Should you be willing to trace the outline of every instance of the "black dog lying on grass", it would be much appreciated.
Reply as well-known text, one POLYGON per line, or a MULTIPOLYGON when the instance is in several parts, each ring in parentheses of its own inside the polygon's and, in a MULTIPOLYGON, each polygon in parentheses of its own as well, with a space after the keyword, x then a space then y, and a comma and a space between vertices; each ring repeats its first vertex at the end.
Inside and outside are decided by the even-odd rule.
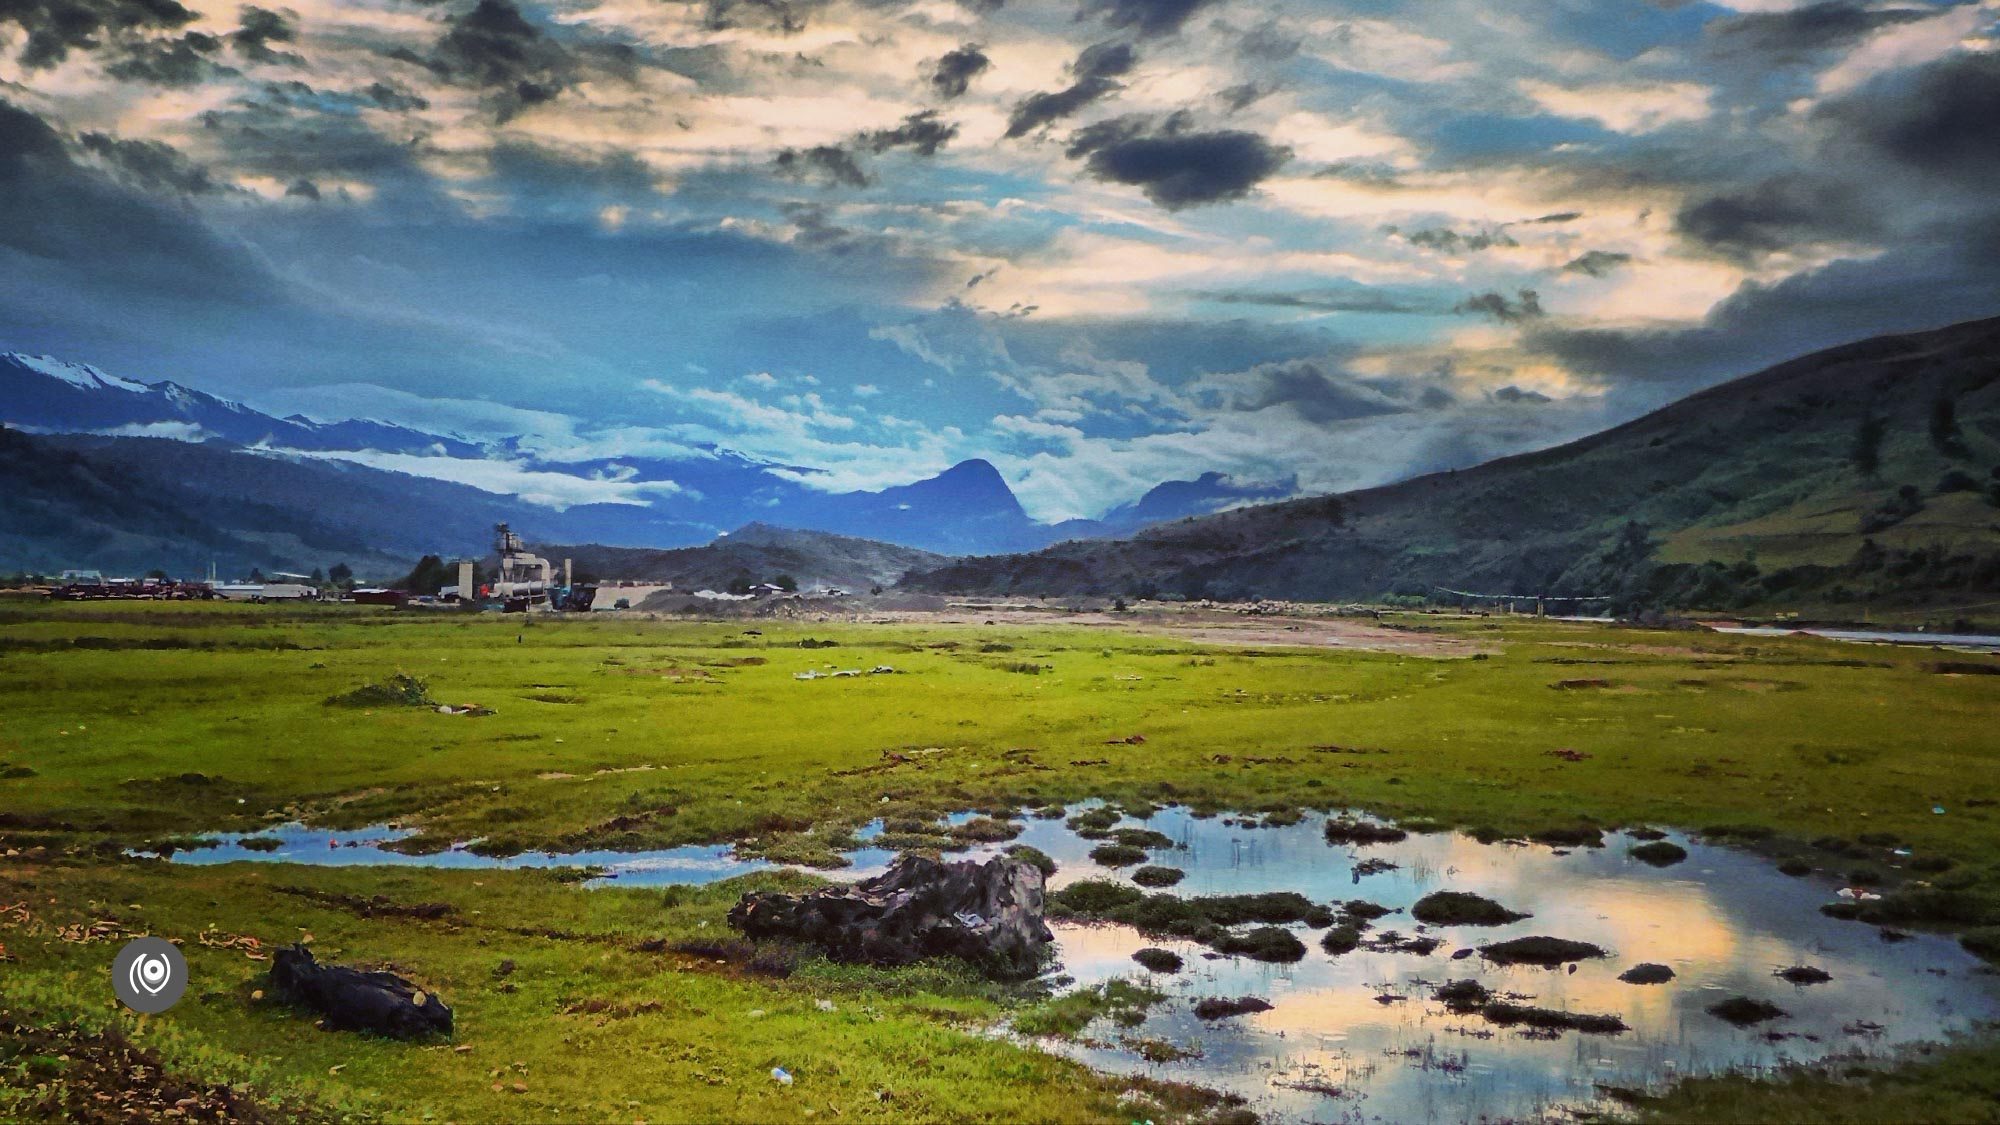
POLYGON ((434 1034, 449 1035, 454 1025, 451 1010, 441 1000, 393 973, 319 964, 312 953, 301 943, 276 951, 269 977, 276 996, 321 1014, 328 1029, 369 1032, 397 1039, 412 1039, 434 1034))

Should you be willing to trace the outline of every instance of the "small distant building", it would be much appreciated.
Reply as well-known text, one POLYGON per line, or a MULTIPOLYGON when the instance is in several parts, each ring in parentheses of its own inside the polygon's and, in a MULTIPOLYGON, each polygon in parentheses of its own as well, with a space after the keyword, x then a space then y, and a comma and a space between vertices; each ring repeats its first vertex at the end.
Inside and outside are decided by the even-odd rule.
POLYGON ((356 604, 401 607, 409 602, 409 594, 403 591, 383 588, 365 588, 352 591, 352 599, 356 604))

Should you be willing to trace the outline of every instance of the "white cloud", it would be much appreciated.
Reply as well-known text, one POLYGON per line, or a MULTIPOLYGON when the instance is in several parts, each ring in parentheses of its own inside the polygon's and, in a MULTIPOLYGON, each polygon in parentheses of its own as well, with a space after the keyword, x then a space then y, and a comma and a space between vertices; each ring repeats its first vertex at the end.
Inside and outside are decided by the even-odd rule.
POLYGON ((1620 133, 1647 133, 1673 125, 1703 120, 1710 115, 1712 91, 1708 87, 1690 82, 1608 83, 1570 87, 1539 80, 1522 80, 1518 88, 1548 112, 1558 116, 1592 120, 1620 133))
POLYGON ((578 505, 601 504, 648 507, 653 497, 676 495, 684 490, 671 480, 639 481, 630 471, 605 477, 588 477, 531 468, 524 462, 496 459, 487 460, 416 455, 369 450, 328 452, 283 450, 259 450, 272 455, 353 462, 373 468, 462 484, 491 493, 516 496, 525 501, 560 511, 578 505))

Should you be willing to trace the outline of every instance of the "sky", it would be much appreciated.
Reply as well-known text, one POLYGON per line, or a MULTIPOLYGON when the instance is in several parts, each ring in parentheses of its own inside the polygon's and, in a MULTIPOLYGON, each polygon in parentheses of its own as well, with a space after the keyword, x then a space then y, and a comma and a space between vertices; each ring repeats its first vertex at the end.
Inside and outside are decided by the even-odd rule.
POLYGON ((713 445, 813 470, 813 486, 841 491, 906 483, 973 456, 996 464, 1036 518, 1093 517, 1158 483, 1211 471, 1314 493, 1376 484, 1578 437, 1762 365, 1843 341, 2000 312, 2000 1, 1558 0, 1523 6, 1452 0, 333 0, 0 0, 0 349, 55 354, 140 380, 170 379, 272 410, 512 437, 543 461, 692 456, 713 445))

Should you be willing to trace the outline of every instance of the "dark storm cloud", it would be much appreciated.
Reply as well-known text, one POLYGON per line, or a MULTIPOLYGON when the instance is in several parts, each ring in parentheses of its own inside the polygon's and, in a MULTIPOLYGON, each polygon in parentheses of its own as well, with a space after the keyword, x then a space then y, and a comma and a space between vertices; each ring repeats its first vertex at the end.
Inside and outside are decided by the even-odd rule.
POLYGON ((1019 102, 1011 112, 1006 137, 1017 138, 1054 121, 1071 116, 1086 106, 1122 88, 1116 79, 1130 72, 1137 62, 1137 53, 1129 43, 1110 41, 1087 46, 1069 68, 1074 82, 1063 90, 1033 94, 1019 102))
POLYGON ((1142 36, 1157 36, 1178 32, 1197 11, 1212 4, 1213 0, 1084 0, 1079 12, 1079 18, 1101 17, 1107 25, 1119 29, 1129 29, 1142 36))
POLYGON ((1270 94, 1272 88, 1255 82, 1249 82, 1225 88, 1217 92, 1217 100, 1226 112, 1233 113, 1239 112, 1270 94))
POLYGON ((448 79, 492 90, 504 118, 525 107, 554 99, 569 82, 574 67, 566 52, 525 19, 509 0, 480 0, 475 7, 453 18, 445 35, 438 41, 432 66, 448 79))
POLYGON ((296 28, 289 14, 246 5, 239 12, 240 27, 226 36, 233 51, 252 62, 271 64, 300 65, 304 61, 298 54, 272 49, 271 43, 289 44, 296 42, 296 28))
POLYGON ((893 148, 907 148, 919 156, 932 156, 959 133, 959 127, 954 123, 942 120, 936 110, 926 110, 909 115, 896 128, 863 133, 856 139, 870 151, 879 154, 893 148))
POLYGON ((211 144, 226 155, 221 162, 242 171, 266 175, 283 182, 324 177, 368 180, 379 186, 391 180, 419 186, 430 182, 415 161, 427 142, 419 135, 391 135, 378 131, 353 110, 379 103, 368 90, 349 94, 320 92, 301 82, 266 83, 223 108, 202 113, 200 120, 211 144))
POLYGON ((1285 361, 1261 364, 1247 371, 1208 380, 1203 390, 1223 409, 1252 412, 1289 405, 1303 420, 1319 425, 1411 411, 1412 404, 1337 369, 1323 359, 1285 361))
POLYGON ((453 17, 428 60, 406 51, 391 51, 391 55, 426 66, 448 81, 483 89, 498 118, 503 122, 526 108, 553 101, 592 70, 628 80, 636 74, 637 54, 630 46, 607 41, 559 42, 528 21, 510 0, 480 0, 476 6, 453 17))
POLYGON ((171 87, 185 87, 197 85, 213 77, 236 74, 233 70, 215 63, 212 58, 222 47, 222 39, 199 32, 189 32, 177 38, 134 41, 121 48, 119 59, 107 68, 107 73, 122 80, 144 82, 171 87))
POLYGON ((1866 260, 1841 260, 1772 285, 1746 284, 1694 327, 1676 330, 1636 331, 1581 329, 1552 320, 1533 325, 1523 335, 1524 349, 1551 357, 1569 369, 1606 378, 1618 405, 1627 410, 1649 409, 1722 380, 1748 374, 1777 362, 1881 333, 1915 331, 1993 315, 2000 310, 2000 223, 1982 231, 1953 228, 1866 260))
POLYGON ((70 50, 94 50, 109 41, 128 41, 152 32, 177 30, 193 20, 196 14, 173 0, 0 0, 0 23, 16 23, 28 36, 18 56, 21 64, 29 70, 53 66, 65 60, 70 50))
POLYGON ((1712 20, 1704 28, 1714 46, 1727 51, 1755 51, 1786 59, 1844 46, 1880 27, 1930 18, 1935 11, 1913 8, 1878 8, 1850 0, 1829 0, 1785 11, 1746 13, 1712 20))
POLYGON ((1732 192, 1690 201, 1675 216, 1676 233, 1705 250, 1736 260, 1748 260, 1762 254, 1821 239, 1870 233, 1873 226, 1866 207, 1846 185, 1805 173, 1784 175, 1732 192))
POLYGON ((836 145, 821 145, 803 149, 785 149, 774 158, 773 165, 779 174, 796 179, 818 179, 826 183, 857 187, 866 187, 871 181, 856 159, 846 148, 836 145))
POLYGON ((959 97, 966 93, 972 80, 990 69, 991 61, 980 44, 968 43, 945 54, 928 70, 928 81, 940 96, 949 99, 959 97))
POLYGON ((1237 130, 1188 132, 1186 114, 1175 114, 1156 129, 1145 118, 1123 117, 1084 128, 1072 136, 1067 154, 1074 158, 1087 158, 1086 170, 1097 179, 1137 186, 1157 205, 1173 210, 1243 198, 1263 180, 1276 173, 1291 157, 1291 151, 1254 133, 1237 130))
POLYGON ((1455 312, 1490 316, 1504 324, 1539 319, 1545 315, 1537 291, 1530 289, 1519 289, 1513 299, 1497 291, 1481 292, 1468 297, 1456 305, 1455 312))
POLYGON ((1399 235, 1409 244, 1445 253, 1478 252, 1497 247, 1508 248, 1517 247, 1520 243, 1505 232, 1503 227, 1463 234, 1448 228, 1425 228, 1407 232, 1393 226, 1385 229, 1390 235, 1399 235))
POLYGON ((1600 278, 1605 276, 1631 260, 1631 254, 1592 249, 1568 262, 1561 268, 1565 272, 1573 272, 1600 278))
POLYGON ((398 85, 378 80, 361 92, 363 96, 379 108, 397 112, 420 111, 430 108, 428 100, 398 85))
POLYGON ((1433 302, 1402 297, 1374 290, 1358 289, 1350 292, 1277 293, 1253 291, 1206 291, 1193 294, 1196 298, 1227 304, 1296 309, 1320 312, 1345 312, 1402 315, 1439 315, 1452 311, 1449 307, 1433 302))
POLYGON ((2000 72, 2000 53, 1962 52, 1907 74, 1892 74, 1875 80, 1848 98, 1821 106, 1814 118, 1856 138, 1903 165, 1934 176, 1989 190, 2000 169, 2000 72))
POLYGON ((790 2, 786 0, 709 0, 703 23, 710 30, 726 30, 743 27, 794 35, 807 27, 807 4, 790 2))
POLYGON ((1549 396, 1530 390, 1526 390, 1516 386, 1508 385, 1495 390, 1491 396, 1495 401, 1511 404, 1544 404, 1552 401, 1549 396))
POLYGON ((937 110, 924 110, 909 115, 894 128, 858 133, 845 143, 782 150, 774 159, 773 166, 780 175, 795 179, 814 179, 826 184, 859 187, 869 186, 873 180, 857 155, 859 151, 881 154, 900 147, 922 157, 931 157, 958 135, 959 127, 954 123, 943 120, 937 110))
POLYGON ((1287 33, 1274 22, 1267 22, 1244 33, 1238 42, 1237 49, 1243 57, 1266 63, 1283 62, 1297 55, 1302 47, 1302 41, 1298 36, 1287 33))
MULTIPOLYGON (((61 135, 36 115, 0 100, 0 322, 22 303, 177 302, 261 303, 270 287, 263 270, 243 250, 220 240, 178 206, 155 201, 149 194, 76 161, 61 135)), ((85 147, 130 180, 153 177, 180 178, 198 188, 203 179, 173 155, 109 138, 84 141, 85 147)))
POLYGON ((302 198, 314 201, 321 201, 322 195, 317 185, 309 179, 300 178, 293 181, 287 188, 285 193, 287 197, 302 198))
POLYGON ((84 150, 97 156, 118 173, 120 178, 148 191, 159 193, 205 194, 221 190, 205 168, 192 162, 177 150, 162 142, 126 140, 99 133, 85 133, 78 140, 84 150))

